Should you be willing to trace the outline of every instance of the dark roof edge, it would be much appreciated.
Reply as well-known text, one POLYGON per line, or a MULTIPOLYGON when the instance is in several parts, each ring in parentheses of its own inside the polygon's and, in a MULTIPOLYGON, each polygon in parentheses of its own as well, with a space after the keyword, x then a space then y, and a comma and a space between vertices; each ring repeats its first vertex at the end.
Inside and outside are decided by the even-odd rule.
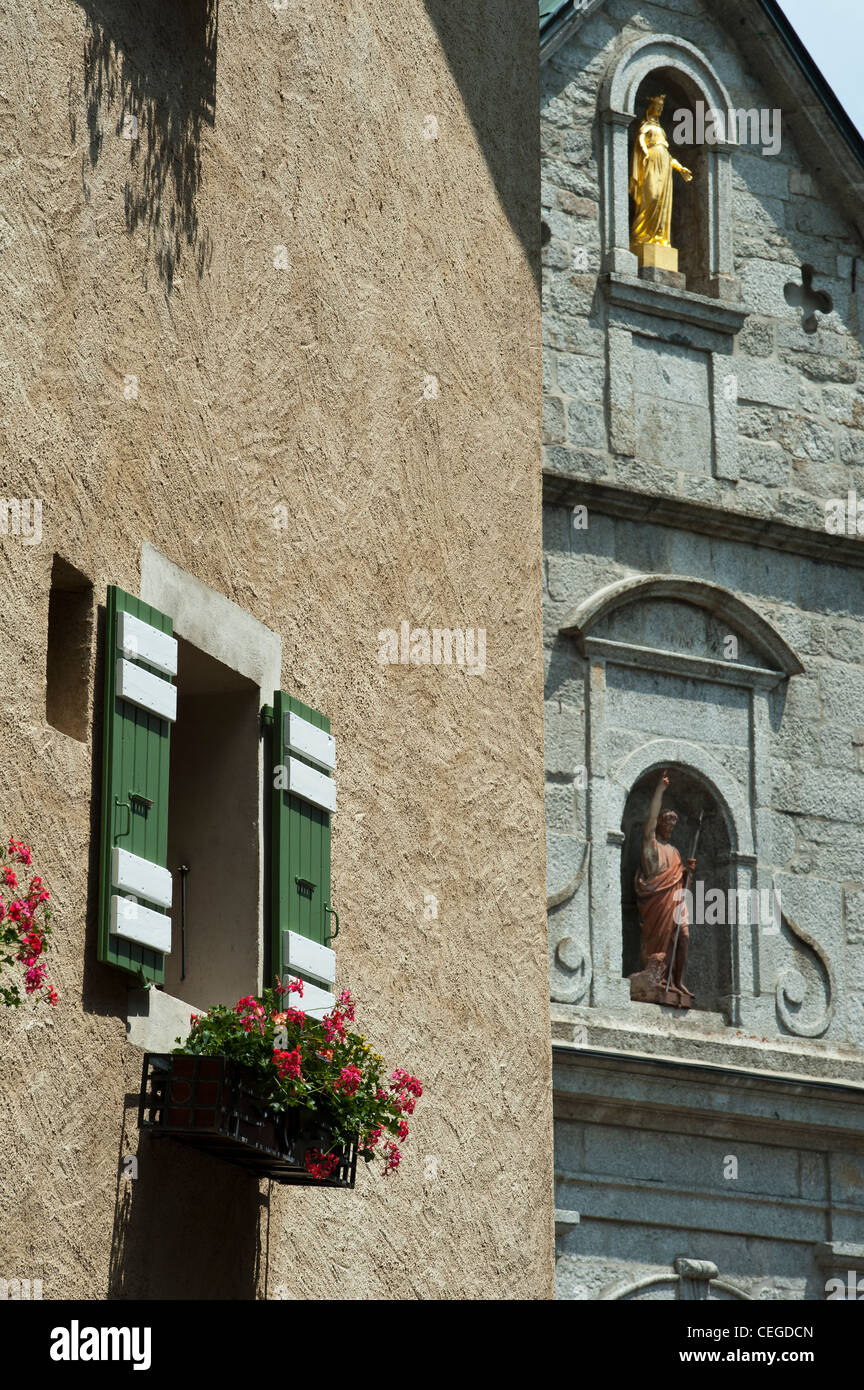
POLYGON ((859 162, 864 166, 864 138, 842 104, 828 81, 776 0, 758 0, 762 8, 775 27, 790 53, 831 115, 859 162))

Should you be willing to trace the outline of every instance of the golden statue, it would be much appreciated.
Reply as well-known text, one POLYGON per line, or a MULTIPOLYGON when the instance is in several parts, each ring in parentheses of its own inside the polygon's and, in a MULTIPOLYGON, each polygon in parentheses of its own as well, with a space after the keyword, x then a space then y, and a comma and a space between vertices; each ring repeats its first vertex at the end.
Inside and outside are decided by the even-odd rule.
POLYGON ((651 265, 670 270, 678 270, 678 252, 670 245, 673 190, 673 171, 677 171, 689 183, 693 174, 670 155, 668 140, 660 121, 666 95, 658 95, 649 100, 647 112, 639 128, 633 150, 629 190, 636 206, 636 213, 631 231, 631 250, 639 256, 640 265, 651 265))

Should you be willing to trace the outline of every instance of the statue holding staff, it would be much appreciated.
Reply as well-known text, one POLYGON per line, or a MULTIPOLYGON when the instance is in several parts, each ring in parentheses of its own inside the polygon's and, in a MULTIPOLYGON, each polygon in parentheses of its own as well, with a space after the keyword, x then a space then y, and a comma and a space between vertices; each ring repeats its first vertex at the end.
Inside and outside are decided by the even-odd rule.
POLYGON ((669 841, 679 817, 670 809, 661 811, 663 797, 670 779, 664 770, 655 788, 642 834, 640 865, 635 877, 635 888, 641 935, 641 971, 630 977, 631 999, 687 1008, 693 1004, 694 996, 683 981, 689 948, 689 926, 684 892, 689 875, 695 870, 695 858, 688 858, 686 872, 679 851, 669 841))

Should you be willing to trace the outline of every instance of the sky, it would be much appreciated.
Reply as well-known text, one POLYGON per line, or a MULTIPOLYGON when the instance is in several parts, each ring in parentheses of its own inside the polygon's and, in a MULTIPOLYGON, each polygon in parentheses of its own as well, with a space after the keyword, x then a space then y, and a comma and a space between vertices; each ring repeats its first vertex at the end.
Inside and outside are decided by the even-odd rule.
POLYGON ((862 55, 864 51, 864 0, 778 0, 779 4, 847 112, 864 135, 864 82, 862 78, 862 55))

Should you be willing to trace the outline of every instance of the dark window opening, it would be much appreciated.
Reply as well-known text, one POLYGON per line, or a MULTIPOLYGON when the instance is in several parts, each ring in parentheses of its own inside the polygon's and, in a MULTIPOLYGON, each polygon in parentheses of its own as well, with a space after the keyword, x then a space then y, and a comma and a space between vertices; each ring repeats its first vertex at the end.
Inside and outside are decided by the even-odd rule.
POLYGON ((90 580, 56 553, 53 560, 49 603, 46 672, 46 720, 52 727, 82 743, 89 738, 89 695, 93 621, 93 589, 90 580))
POLYGON ((259 970, 260 831, 259 752, 259 689, 254 683, 178 637, 177 716, 171 735, 167 866, 173 875, 172 946, 166 961, 165 991, 202 1011, 216 1003, 233 1004, 240 996, 257 993, 259 970))

